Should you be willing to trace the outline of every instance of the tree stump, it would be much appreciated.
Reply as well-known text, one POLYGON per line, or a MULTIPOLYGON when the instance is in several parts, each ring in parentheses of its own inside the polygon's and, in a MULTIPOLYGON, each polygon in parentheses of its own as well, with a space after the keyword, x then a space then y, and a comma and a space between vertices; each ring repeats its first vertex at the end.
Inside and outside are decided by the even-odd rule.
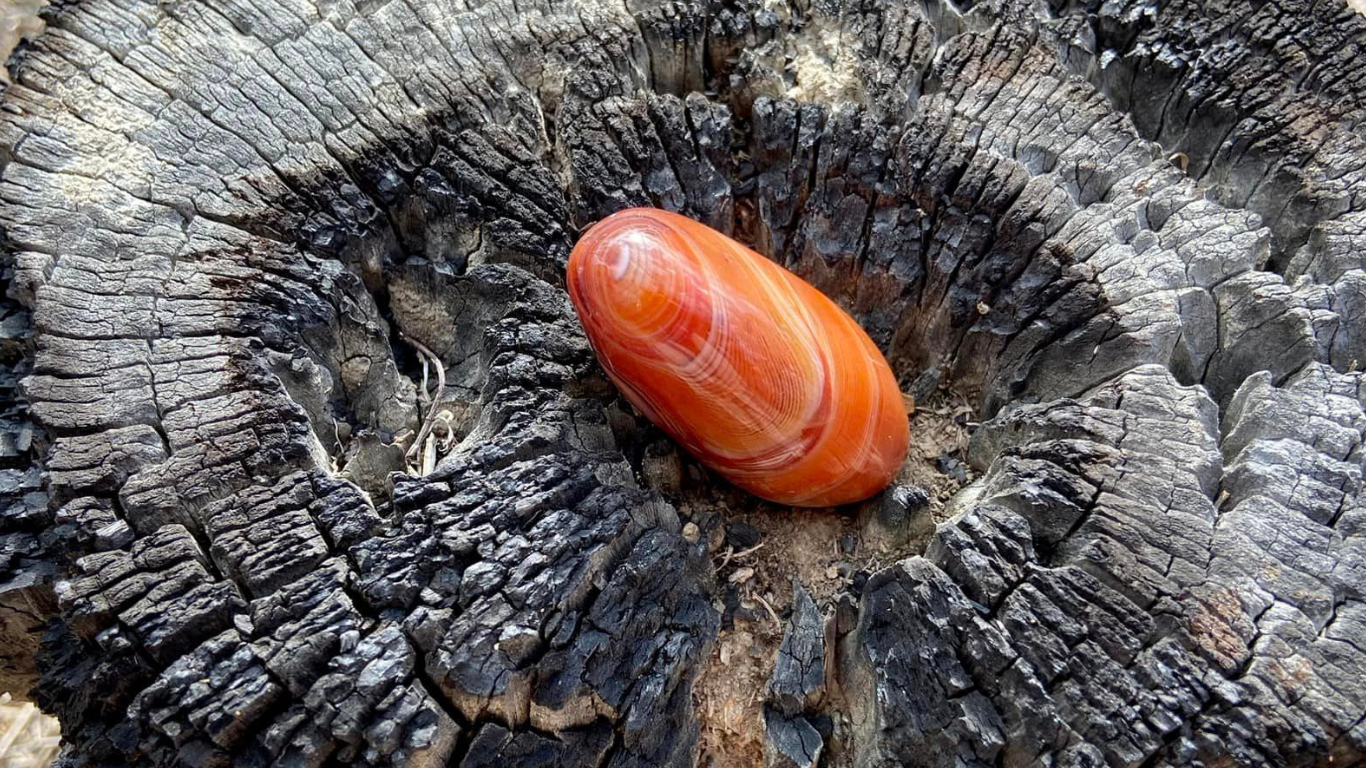
POLYGON ((4 416, 0 527, 0 687, 25 690, 63 722, 62 765, 673 766, 747 764, 699 744, 713 713, 695 700, 730 616, 717 548, 731 523, 766 509, 697 469, 619 400, 597 366, 563 290, 563 267, 579 231, 616 209, 643 204, 677 211, 731 234, 809 280, 851 312, 885 351, 907 392, 924 401, 947 389, 966 394, 979 422, 967 458, 977 477, 950 501, 938 526, 825 606, 827 629, 801 586, 799 665, 806 695, 769 707, 783 760, 835 766, 1351 766, 1366 753, 1366 507, 1361 502, 1366 400, 1366 22, 1340 0, 1264 2, 769 0, 483 0, 81 0, 47 9, 48 32, 16 55, 0 109, 0 208, 10 277, 0 384, 15 403, 4 416))

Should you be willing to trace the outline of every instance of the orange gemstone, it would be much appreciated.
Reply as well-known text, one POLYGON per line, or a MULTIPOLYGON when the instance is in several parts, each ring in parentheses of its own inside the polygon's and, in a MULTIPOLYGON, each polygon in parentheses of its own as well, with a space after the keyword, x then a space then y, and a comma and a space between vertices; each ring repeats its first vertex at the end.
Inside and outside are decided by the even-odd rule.
POLYGON ((902 397, 890 367, 869 337, 848 314, 803 280, 724 235, 680 215, 652 209, 626 209, 591 227, 573 250, 568 265, 568 290, 587 335, 609 376, 634 406, 706 465, 742 489, 775 502, 799 506, 829 506, 861 500, 883 489, 896 475, 908 450, 909 428, 902 397))

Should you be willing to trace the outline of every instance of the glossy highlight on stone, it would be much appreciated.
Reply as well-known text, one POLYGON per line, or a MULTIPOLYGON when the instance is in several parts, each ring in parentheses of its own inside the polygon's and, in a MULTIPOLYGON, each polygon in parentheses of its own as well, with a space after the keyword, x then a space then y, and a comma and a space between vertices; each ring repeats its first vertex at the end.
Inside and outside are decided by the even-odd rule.
POLYGON ((885 487, 897 473, 908 449, 909 427, 905 407, 893 373, 879 350, 851 317, 808 283, 725 235, 682 216, 660 210, 639 208, 619 211, 591 227, 572 250, 567 279, 570 297, 601 363, 628 400, 692 454, 738 487, 771 501, 798 506, 831 506, 864 499, 885 487))

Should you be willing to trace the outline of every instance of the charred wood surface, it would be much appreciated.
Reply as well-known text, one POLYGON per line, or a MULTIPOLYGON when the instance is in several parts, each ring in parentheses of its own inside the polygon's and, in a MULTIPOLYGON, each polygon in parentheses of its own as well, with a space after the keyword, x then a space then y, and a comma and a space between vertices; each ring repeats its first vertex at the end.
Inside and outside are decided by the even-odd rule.
MULTIPOLYGON (((923 552, 875 573, 831 618, 798 586, 764 708, 770 765, 887 766, 1354 765, 1366 754, 1366 451, 1366 35, 1366 20, 1338 0, 1280 2, 758 2, 355 0, 80 0, 46 10, 48 32, 16 54, 0 108, 0 209, 9 293, 0 317, 0 687, 31 695, 64 723, 62 765, 689 766, 696 760, 700 723, 693 692, 723 621, 710 544, 677 496, 684 473, 661 459, 656 433, 620 403, 598 368, 563 290, 563 267, 580 230, 622 206, 647 205, 678 211, 733 235, 811 281, 855 315, 887 354, 907 393, 969 392, 982 421, 969 456, 981 477, 959 494, 923 552)), ((871 504, 908 516, 908 485, 871 504)), ((925 539, 881 526, 864 535, 925 539)))

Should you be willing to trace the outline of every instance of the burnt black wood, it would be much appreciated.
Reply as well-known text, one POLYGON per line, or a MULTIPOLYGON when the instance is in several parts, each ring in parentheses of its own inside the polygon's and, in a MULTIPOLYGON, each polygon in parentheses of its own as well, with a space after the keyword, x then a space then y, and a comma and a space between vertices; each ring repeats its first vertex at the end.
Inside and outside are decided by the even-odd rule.
POLYGON ((797 605, 801 659, 831 659, 829 682, 790 669, 774 683, 770 729, 792 763, 812 756, 813 688, 852 735, 822 752, 828 766, 1354 765, 1366 749, 1366 507, 1360 503, 1366 403, 1366 143, 1366 21, 1339 1, 1137 3, 756 2, 354 0, 82 0, 48 9, 49 32, 16 56, 0 110, 0 216, 8 251, 0 387, 12 404, 0 422, 0 687, 26 691, 64 722, 62 765, 688 766, 699 738, 691 690, 718 633, 720 600, 705 537, 684 537, 678 511, 641 470, 642 438, 600 374, 562 289, 562 270, 578 230, 628 204, 671 208, 731 233, 815 283, 852 312, 887 353, 906 389, 922 397, 944 383, 975 394, 983 423, 971 452, 982 479, 964 492, 924 553, 873 575, 833 646, 821 649, 811 605, 797 605), (391 479, 422 416, 419 354, 406 335, 443 359, 456 446, 430 475, 391 479))

